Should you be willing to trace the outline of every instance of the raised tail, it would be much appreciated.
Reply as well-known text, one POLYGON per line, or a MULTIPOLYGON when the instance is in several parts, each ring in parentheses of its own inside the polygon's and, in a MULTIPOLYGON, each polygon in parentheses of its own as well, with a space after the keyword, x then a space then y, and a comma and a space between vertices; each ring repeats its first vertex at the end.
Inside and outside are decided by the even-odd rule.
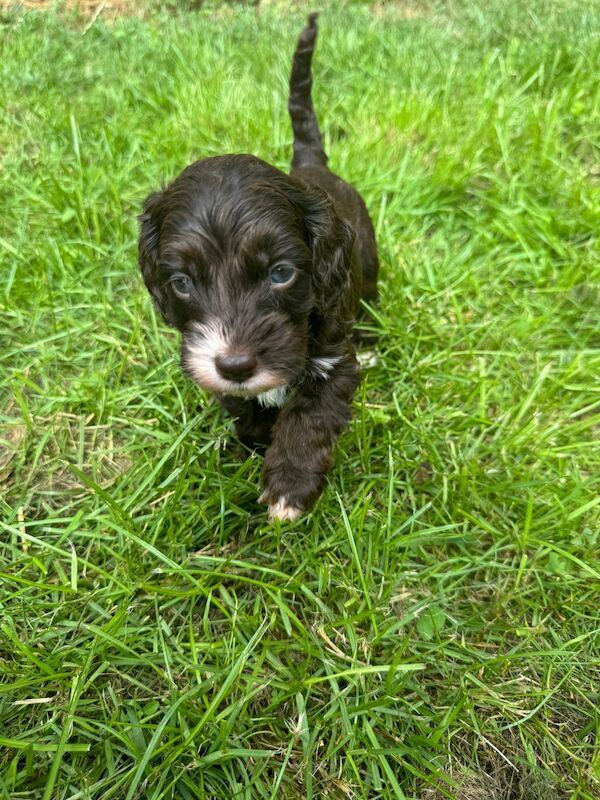
POLYGON ((318 13, 312 13, 308 19, 308 25, 299 36, 292 63, 288 107, 291 119, 294 137, 292 168, 327 164, 327 156, 323 148, 323 142, 311 96, 312 81, 311 64, 317 36, 317 21, 318 13))

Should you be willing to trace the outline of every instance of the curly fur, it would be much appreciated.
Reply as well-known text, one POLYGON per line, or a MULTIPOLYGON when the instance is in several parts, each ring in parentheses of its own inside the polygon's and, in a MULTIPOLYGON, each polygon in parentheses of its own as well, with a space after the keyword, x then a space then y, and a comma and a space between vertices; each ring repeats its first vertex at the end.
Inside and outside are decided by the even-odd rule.
POLYGON ((358 191, 329 171, 311 98, 311 62, 316 36, 316 15, 311 15, 307 28, 301 33, 293 60, 289 104, 294 132, 294 159, 290 176, 252 155, 223 155, 192 163, 170 185, 147 198, 141 218, 139 261, 143 278, 162 317, 182 333, 181 358, 183 370, 202 387, 217 394, 224 407, 235 416, 238 436, 247 447, 266 446, 261 501, 269 503, 271 515, 291 520, 311 507, 320 495, 338 435, 350 420, 350 404, 360 377, 350 333, 361 295, 371 301, 376 298, 377 254, 372 224, 358 191), (278 268, 293 278, 282 283, 273 278, 278 268))

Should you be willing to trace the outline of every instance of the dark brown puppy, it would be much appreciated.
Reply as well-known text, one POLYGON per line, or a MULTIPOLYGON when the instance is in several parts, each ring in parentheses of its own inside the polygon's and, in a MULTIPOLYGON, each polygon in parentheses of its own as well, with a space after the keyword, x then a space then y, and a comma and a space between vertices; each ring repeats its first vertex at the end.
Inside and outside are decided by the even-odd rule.
POLYGON ((268 503, 271 516, 292 520, 311 507, 321 493, 338 435, 349 421, 351 401, 360 377, 350 334, 360 298, 375 299, 378 262, 373 226, 359 193, 329 170, 311 97, 311 63, 317 32, 316 15, 311 15, 307 28, 300 35, 291 68, 289 107, 295 139, 291 176, 250 155, 228 155, 201 160, 187 167, 168 187, 148 197, 141 220, 139 261, 144 280, 165 321, 182 332, 181 360, 184 371, 202 387, 216 393, 226 409, 237 418, 236 428, 241 441, 248 446, 266 445, 261 502, 268 503))

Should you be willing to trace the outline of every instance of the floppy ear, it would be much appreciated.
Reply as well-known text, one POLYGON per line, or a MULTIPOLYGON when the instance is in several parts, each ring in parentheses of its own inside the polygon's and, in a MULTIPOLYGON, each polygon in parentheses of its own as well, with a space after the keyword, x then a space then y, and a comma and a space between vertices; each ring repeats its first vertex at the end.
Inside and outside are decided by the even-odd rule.
POLYGON ((313 255, 313 283, 315 290, 317 309, 323 316, 336 307, 349 288, 352 278, 352 252, 356 237, 354 229, 339 217, 329 196, 320 187, 306 187, 302 204, 306 229, 308 233, 313 255))
POLYGON ((163 213, 162 192, 158 192, 149 196, 144 203, 144 210, 140 218, 140 229, 138 251, 138 261, 144 281, 154 301, 156 307, 168 324, 173 324, 169 317, 169 309, 168 298, 160 280, 158 259, 161 228, 163 219, 163 213))

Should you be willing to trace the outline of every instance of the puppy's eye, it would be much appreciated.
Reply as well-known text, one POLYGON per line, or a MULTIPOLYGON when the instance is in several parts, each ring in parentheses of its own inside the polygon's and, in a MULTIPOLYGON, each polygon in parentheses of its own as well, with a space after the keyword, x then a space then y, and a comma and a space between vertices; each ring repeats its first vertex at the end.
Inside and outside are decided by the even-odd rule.
POLYGON ((171 278, 169 282, 175 293, 182 297, 188 297, 193 287, 190 277, 182 273, 178 273, 171 278))
POLYGON ((296 269, 290 265, 282 264, 272 268, 271 273, 271 283, 278 286, 283 286, 291 282, 296 274, 296 269))

